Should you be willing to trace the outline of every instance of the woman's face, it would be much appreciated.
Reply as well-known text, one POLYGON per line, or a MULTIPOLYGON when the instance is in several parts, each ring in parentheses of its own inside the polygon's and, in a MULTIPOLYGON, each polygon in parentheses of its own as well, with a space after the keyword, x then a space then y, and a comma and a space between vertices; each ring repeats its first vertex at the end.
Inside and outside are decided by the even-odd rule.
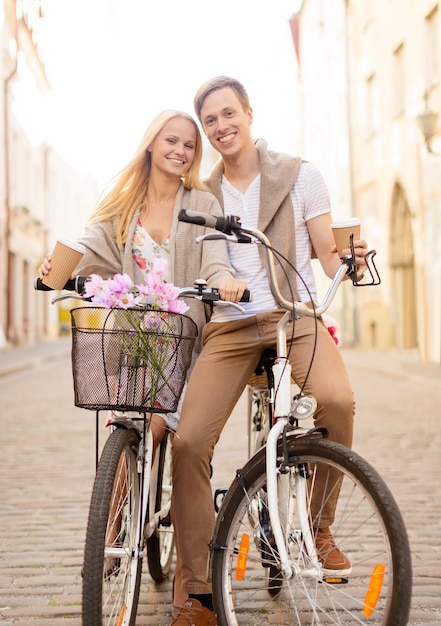
POLYGON ((151 155, 151 169, 153 174, 155 169, 163 173, 175 175, 181 177, 190 169, 195 157, 197 141, 197 134, 196 129, 193 123, 185 118, 181 117, 175 117, 168 121, 153 141, 149 148, 151 155))

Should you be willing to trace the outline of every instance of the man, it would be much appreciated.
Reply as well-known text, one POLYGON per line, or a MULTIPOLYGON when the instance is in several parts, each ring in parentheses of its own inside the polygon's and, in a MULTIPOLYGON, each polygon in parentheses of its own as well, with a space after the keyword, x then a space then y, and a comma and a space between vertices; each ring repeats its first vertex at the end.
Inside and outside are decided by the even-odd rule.
MULTIPOLYGON (((173 451, 173 495, 176 537, 182 570, 182 588, 189 596, 172 626, 214 626, 216 621, 212 605, 211 589, 207 581, 208 546, 213 529, 214 517, 210 480, 210 463, 215 445, 226 422, 255 368, 264 349, 276 346, 276 324, 282 315, 272 297, 265 269, 256 246, 228 244, 230 260, 238 279, 245 281, 253 296, 244 315, 229 307, 215 308, 211 321, 205 327, 203 335, 204 347, 195 365, 187 390, 173 451)), ((209 141, 222 157, 207 180, 207 188, 218 198, 226 214, 239 215, 245 225, 258 228, 266 234, 274 247, 295 265, 307 286, 292 273, 291 278, 296 298, 306 302, 317 295, 310 259, 314 250, 326 274, 332 278, 340 265, 332 234, 329 195, 323 179, 315 167, 299 158, 268 151, 264 140, 253 141, 251 134, 253 115, 245 89, 237 80, 227 77, 216 77, 201 86, 195 97, 195 110, 209 141)), ((308 376, 305 392, 314 395, 318 403, 314 424, 328 428, 330 439, 350 447, 352 443, 354 404, 353 394, 339 350, 323 324, 318 325, 316 356, 308 375, 316 331, 314 319, 305 317, 295 322, 295 334, 290 356, 293 377, 300 386, 308 376)), ((330 531, 336 502, 332 501, 323 513, 321 528, 315 529, 317 549, 327 555, 322 560, 323 570, 347 575, 351 570, 351 563, 335 544, 330 531)), ((366 241, 354 241, 358 275, 365 270, 366 241)), ((224 291, 223 298, 236 301, 239 295, 237 281, 224 291)), ((287 280, 281 271, 279 277, 282 294, 291 297, 287 280)))

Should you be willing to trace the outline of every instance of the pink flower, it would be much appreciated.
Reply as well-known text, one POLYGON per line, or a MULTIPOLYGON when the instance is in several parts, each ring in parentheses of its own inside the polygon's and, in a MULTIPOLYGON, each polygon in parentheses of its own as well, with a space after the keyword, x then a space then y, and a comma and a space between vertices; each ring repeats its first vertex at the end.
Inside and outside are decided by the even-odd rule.
POLYGON ((168 262, 161 258, 156 257, 153 261, 153 263, 152 272, 158 275, 159 276, 161 276, 168 271, 168 262))
POLYGON ((178 299, 180 289, 172 284, 164 281, 162 277, 168 270, 168 265, 166 261, 160 258, 154 258, 151 270, 145 275, 144 284, 134 285, 128 274, 116 274, 111 278, 105 280, 95 273, 86 284, 85 296, 91 298, 92 302, 108 308, 117 307, 126 309, 136 306, 143 306, 150 305, 160 310, 178 313, 185 313, 189 308, 187 304, 178 299))
POLYGON ((87 298, 94 297, 98 291, 102 288, 104 281, 102 277, 97 274, 92 274, 85 284, 84 296, 87 298))
POLYGON ((143 317, 143 324, 145 329, 153 330, 157 330, 161 327, 162 323, 162 318, 150 311, 147 311, 145 315, 143 317))
POLYGON ((108 279, 107 284, 110 291, 115 294, 126 293, 132 289, 133 285, 131 278, 126 274, 115 274, 112 278, 108 279))
POLYGON ((171 312, 175 313, 182 314, 186 313, 189 309, 189 307, 184 301, 180 300, 175 300, 170 302, 169 301, 168 310, 171 312))
POLYGON ((333 318, 329 315, 325 314, 322 317, 323 322, 338 348, 342 345, 342 341, 340 327, 338 322, 333 318))

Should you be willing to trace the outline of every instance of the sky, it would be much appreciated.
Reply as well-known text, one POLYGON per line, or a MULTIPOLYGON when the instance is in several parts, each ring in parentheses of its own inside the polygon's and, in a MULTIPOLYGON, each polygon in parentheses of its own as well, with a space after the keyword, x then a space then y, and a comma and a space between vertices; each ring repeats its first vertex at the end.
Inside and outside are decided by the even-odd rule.
POLYGON ((52 146, 72 164, 95 175, 102 186, 107 183, 131 157, 151 119, 164 108, 181 109, 193 114, 193 97, 200 84, 214 75, 229 75, 241 80, 248 92, 254 113, 253 136, 266 138, 273 149, 296 153, 299 124, 296 85, 297 67, 289 20, 298 8, 299 0, 224 0, 220 3, 201 0, 45 0, 46 19, 45 66, 52 89, 44 98, 40 116, 52 146))

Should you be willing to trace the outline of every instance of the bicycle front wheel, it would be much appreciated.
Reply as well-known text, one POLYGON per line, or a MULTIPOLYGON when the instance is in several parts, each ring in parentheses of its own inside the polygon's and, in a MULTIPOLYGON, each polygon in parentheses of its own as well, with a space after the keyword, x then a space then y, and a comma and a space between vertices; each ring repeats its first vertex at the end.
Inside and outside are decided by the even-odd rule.
POLYGON ((139 553, 140 500, 139 493, 140 482, 137 467, 137 455, 139 444, 139 435, 132 429, 117 428, 108 438, 104 447, 97 470, 92 493, 86 537, 83 572, 82 611, 83 626, 134 626, 138 604, 142 565, 142 557, 139 553))
POLYGON ((218 626, 261 624, 293 625, 366 624, 389 626, 402 626, 407 623, 410 609, 412 576, 409 544, 402 517, 390 491, 378 473, 357 454, 333 442, 311 439, 303 440, 291 435, 287 439, 288 474, 278 475, 283 485, 279 492, 279 513, 292 573, 286 577, 282 573, 267 506, 265 449, 261 449, 239 473, 226 495, 219 513, 213 538, 212 567, 213 592, 218 626), (338 492, 339 496, 331 531, 338 547, 350 560, 352 571, 342 575, 325 573, 312 543, 304 537, 305 525, 299 518, 299 500, 305 502, 309 540, 314 536, 314 529, 322 528, 321 517, 330 501, 338 492), (300 481, 303 477, 306 497, 300 493, 300 481), (317 489, 319 475, 321 488, 317 489))

